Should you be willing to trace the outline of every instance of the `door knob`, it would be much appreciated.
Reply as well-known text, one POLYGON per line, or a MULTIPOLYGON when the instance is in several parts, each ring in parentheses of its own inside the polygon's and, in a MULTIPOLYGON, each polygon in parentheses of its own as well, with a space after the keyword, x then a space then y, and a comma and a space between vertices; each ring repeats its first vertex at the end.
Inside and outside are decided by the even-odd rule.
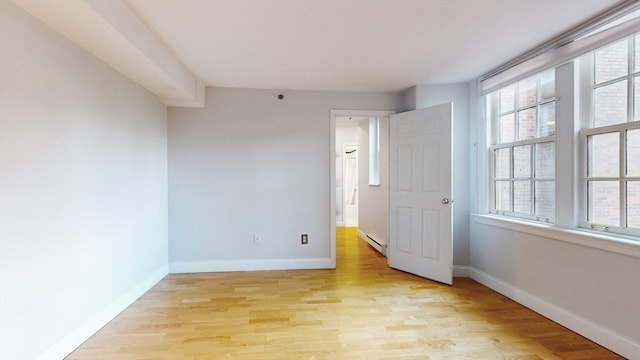
POLYGON ((449 204, 450 202, 451 201, 447 198, 443 198, 441 201, 442 204, 449 204))

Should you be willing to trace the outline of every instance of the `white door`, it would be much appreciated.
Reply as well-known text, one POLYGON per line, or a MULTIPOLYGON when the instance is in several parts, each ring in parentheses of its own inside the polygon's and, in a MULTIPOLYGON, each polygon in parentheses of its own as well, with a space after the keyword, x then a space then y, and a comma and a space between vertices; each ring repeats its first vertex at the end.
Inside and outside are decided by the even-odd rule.
POLYGON ((452 285, 452 217, 451 194, 451 125, 453 105, 449 103, 428 108, 392 115, 390 119, 389 224, 388 260, 391 267, 444 283, 452 285))

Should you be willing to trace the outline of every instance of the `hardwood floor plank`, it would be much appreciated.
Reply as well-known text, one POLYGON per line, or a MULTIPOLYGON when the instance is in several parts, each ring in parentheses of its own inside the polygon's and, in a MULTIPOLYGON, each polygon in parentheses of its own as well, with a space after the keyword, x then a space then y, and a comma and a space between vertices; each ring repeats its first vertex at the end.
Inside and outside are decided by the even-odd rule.
POLYGON ((623 359, 617 355, 545 318, 470 279, 456 278, 452 287, 388 268, 386 259, 358 238, 355 228, 337 229, 337 269, 183 274, 169 275, 71 354, 67 359, 309 359, 524 359, 623 359))

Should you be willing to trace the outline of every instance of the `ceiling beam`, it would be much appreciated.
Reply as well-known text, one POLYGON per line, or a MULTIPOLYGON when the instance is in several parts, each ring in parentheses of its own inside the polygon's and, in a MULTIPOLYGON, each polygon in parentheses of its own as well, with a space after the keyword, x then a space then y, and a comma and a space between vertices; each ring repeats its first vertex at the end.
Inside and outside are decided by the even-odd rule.
POLYGON ((193 75, 155 36, 133 13, 121 0, 101 1, 80 0, 66 1, 14 0, 15 3, 33 16, 132 80, 156 95, 166 106, 203 107, 205 100, 203 82, 193 75))

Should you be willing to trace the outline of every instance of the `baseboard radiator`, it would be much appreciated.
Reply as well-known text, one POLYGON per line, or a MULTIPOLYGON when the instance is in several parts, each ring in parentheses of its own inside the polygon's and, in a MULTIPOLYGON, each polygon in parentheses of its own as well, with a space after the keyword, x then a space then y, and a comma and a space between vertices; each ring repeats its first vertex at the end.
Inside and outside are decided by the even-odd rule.
POLYGON ((365 236, 359 236, 368 243, 375 249, 380 252, 383 256, 387 256, 387 244, 375 239, 372 235, 364 233, 360 233, 364 235, 365 236))

